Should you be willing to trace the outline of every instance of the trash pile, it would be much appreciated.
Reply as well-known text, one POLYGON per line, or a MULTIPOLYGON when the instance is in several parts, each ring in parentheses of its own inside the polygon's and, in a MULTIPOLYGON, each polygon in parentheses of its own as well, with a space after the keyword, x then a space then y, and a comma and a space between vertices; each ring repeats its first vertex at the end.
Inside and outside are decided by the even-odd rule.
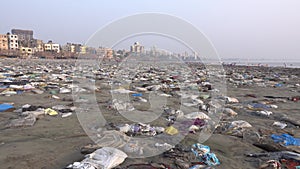
POLYGON ((199 167, 205 165, 210 166, 215 166, 220 164, 219 160, 216 156, 215 154, 210 152, 210 147, 208 146, 197 143, 197 144, 192 145, 191 151, 195 154, 195 156, 199 161, 201 164, 196 165, 190 168, 190 169, 194 169, 201 168, 199 167))
POLYGON ((300 154, 298 153, 293 152, 289 151, 280 151, 276 152, 260 153, 255 153, 247 154, 248 157, 264 159, 267 161, 259 166, 260 169, 269 169, 267 168, 274 169, 298 169, 300 166, 300 154), (271 160, 267 160, 268 159, 273 159, 271 160))
MULTIPOLYGON (((67 117, 73 114, 76 108, 73 106, 71 107, 62 105, 58 105, 54 106, 51 108, 46 108, 42 106, 34 106, 27 104, 25 104, 19 109, 14 110, 14 112, 19 114, 19 118, 10 120, 6 127, 10 128, 19 127, 24 127, 33 126, 40 117, 47 115, 52 116, 56 116, 60 115, 63 118, 67 117)), ((13 108, 13 106, 6 106, 6 108, 13 108)))
POLYGON ((165 130, 165 128, 163 127, 153 127, 148 124, 139 123, 137 124, 130 124, 132 125, 126 124, 123 126, 118 127, 119 131, 124 133, 128 135, 129 136, 155 136, 155 135, 163 133, 165 130))
MULTIPOLYGON (((85 152, 90 147, 93 152, 86 155, 84 159, 80 162, 75 162, 72 164, 67 166, 66 168, 75 169, 81 169, 85 167, 88 169, 99 169, 105 168, 109 169, 108 165, 113 166, 117 169, 130 169, 139 168, 164 169, 172 169, 176 167, 181 168, 194 169, 217 166, 221 164, 219 160, 215 154, 211 152, 211 150, 209 146, 198 143, 195 143, 187 149, 180 147, 180 144, 176 146, 171 146, 170 149, 162 154, 158 155, 158 158, 165 159, 165 161, 173 161, 167 164, 165 163, 160 163, 152 162, 140 164, 141 163, 129 164, 121 164, 126 159, 127 155, 120 150, 114 148, 108 147, 99 148, 94 150, 96 148, 90 145, 85 147, 85 152), (94 156, 99 157, 101 153, 101 158, 96 158, 94 156), (104 162, 104 158, 106 159, 104 162), (95 168, 88 168, 93 167, 95 168)), ((171 145, 165 144, 158 144, 157 142, 156 146, 160 147, 167 146, 171 145)))
POLYGON ((0 70, 0 95, 8 97, 14 95, 24 96, 24 93, 29 94, 30 93, 40 95, 44 93, 48 93, 55 99, 61 99, 57 94, 70 94, 74 86, 72 85, 73 67, 70 63, 65 64, 57 62, 55 62, 47 65, 43 64, 34 64, 14 65, 15 63, 1 67, 0 70))

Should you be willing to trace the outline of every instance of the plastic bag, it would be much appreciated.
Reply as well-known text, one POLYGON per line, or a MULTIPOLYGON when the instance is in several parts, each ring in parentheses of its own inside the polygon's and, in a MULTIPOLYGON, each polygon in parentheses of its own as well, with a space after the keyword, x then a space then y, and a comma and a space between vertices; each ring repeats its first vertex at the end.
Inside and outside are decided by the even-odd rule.
POLYGON ((271 137, 274 141, 276 143, 282 143, 286 146, 292 145, 296 146, 300 146, 300 138, 295 138, 292 136, 288 134, 284 134, 280 135, 272 134, 271 137))

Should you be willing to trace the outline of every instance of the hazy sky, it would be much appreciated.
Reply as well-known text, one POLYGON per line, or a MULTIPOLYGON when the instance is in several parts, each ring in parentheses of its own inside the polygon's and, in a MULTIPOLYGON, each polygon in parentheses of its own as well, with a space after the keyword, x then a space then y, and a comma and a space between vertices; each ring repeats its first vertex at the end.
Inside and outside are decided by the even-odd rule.
POLYGON ((124 0, 105 0, 107 1, 93 0, 92 1, 84 0, 1 0, 0 33, 4 34, 13 28, 30 29, 34 30, 34 37, 46 41, 50 39, 61 44, 68 42, 84 43, 93 33, 102 27, 111 22, 122 17, 143 12, 157 12, 169 14, 179 17, 191 23, 208 36, 216 48, 219 54, 223 58, 247 58, 296 60, 300 60, 300 0, 250 0, 246 1, 238 0, 225 0, 221 1, 211 0, 195 0, 191 1, 185 0, 124 0))

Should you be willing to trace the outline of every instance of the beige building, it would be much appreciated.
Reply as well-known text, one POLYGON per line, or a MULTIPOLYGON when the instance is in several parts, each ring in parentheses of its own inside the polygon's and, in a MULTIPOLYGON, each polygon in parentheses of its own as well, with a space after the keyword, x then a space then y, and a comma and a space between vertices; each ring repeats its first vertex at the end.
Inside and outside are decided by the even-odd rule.
POLYGON ((8 50, 8 39, 7 35, 3 34, 0 34, 0 50, 8 50))
POLYGON ((9 34, 7 35, 8 39, 8 48, 11 50, 18 50, 19 47, 18 42, 18 36, 13 34, 9 34))
POLYGON ((113 57, 113 50, 114 49, 101 47, 96 50, 98 56, 103 57, 101 58, 112 59, 113 57))
POLYGON ((43 41, 38 39, 34 39, 33 52, 43 52, 44 50, 44 46, 43 41))
POLYGON ((20 47, 20 51, 22 55, 22 56, 31 57, 33 54, 33 49, 28 47, 20 47))
POLYGON ((45 43, 44 46, 44 51, 49 51, 53 52, 60 53, 60 45, 58 44, 52 43, 52 41, 48 41, 48 43, 45 43))
POLYGON ((80 46, 80 54, 86 54, 87 50, 86 52, 86 46, 80 46))

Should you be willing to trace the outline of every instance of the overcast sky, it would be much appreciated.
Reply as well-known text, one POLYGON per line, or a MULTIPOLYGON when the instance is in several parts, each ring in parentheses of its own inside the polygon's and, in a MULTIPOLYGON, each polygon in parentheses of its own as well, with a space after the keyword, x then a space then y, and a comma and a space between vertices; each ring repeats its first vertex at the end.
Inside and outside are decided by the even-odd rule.
POLYGON ((300 60, 300 0, 250 0, 246 1, 236 0, 225 0, 221 1, 209 0, 195 0, 191 1, 185 0, 118 0, 108 0, 104 1, 96 0, 91 1, 85 0, 1 0, 0 33, 4 34, 14 28, 29 29, 34 30, 34 37, 45 41, 52 40, 63 45, 67 42, 85 43, 88 38, 95 32, 102 27, 111 22, 122 17, 134 14, 146 12, 155 12, 164 13, 177 16, 191 23, 204 33, 212 42, 215 46, 221 58, 279 59, 290 60, 300 60))

